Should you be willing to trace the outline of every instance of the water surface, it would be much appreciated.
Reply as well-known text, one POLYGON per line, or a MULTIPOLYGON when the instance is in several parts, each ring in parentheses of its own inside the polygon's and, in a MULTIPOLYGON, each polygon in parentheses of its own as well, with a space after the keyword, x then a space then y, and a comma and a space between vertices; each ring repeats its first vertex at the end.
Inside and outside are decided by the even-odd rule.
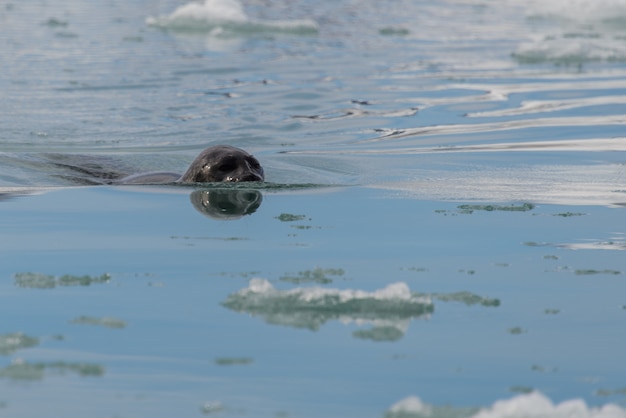
POLYGON ((547 416, 626 416, 624 273, 626 182, 624 115, 626 108, 626 3, 622 1, 432 1, 267 2, 214 0, 199 4, 169 1, 83 3, 70 1, 0 4, 0 121, 1 305, 4 321, 0 329, 0 413, 12 417, 57 416, 251 416, 268 417, 547 416), (261 160, 269 183, 243 186, 101 186, 102 178, 156 170, 182 172, 204 146, 223 143, 246 148, 261 160))

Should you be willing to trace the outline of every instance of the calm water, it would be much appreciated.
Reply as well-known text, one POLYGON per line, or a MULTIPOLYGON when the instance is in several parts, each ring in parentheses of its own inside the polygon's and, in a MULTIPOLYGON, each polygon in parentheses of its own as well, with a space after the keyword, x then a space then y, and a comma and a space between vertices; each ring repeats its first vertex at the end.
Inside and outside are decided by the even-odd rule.
POLYGON ((170 1, 48 2, 0 2, 0 314, 0 416, 157 417, 186 416, 321 417, 470 417, 535 416, 626 417, 626 275, 624 211, 626 204, 626 1, 341 1, 337 2, 213 0, 198 4, 170 1), (265 166, 267 184, 250 187, 96 187, 98 174, 181 170, 208 144, 230 143, 253 152, 265 166))

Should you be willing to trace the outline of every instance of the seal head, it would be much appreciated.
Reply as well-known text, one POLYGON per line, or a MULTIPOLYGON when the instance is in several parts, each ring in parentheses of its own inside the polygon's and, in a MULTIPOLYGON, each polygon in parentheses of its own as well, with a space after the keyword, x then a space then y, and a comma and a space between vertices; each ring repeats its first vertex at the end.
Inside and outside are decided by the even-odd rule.
POLYGON ((257 159, 246 151, 238 148, 226 145, 216 145, 208 148, 201 152, 193 161, 188 169, 178 181, 182 183, 232 182, 247 182, 264 181, 264 171, 257 159))

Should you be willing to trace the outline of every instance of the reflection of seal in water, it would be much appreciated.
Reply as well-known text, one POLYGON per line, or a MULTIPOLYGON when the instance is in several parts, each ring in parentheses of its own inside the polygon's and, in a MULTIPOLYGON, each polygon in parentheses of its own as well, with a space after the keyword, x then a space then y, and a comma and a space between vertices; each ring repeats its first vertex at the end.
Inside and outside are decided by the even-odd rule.
POLYGON ((218 145, 209 147, 200 153, 193 161, 188 169, 183 175, 167 172, 158 172, 133 175, 117 180, 117 184, 148 184, 187 183, 230 182, 251 182, 264 180, 264 171, 257 159, 242 149, 226 145, 218 145))
POLYGON ((197 190, 191 193, 190 199, 194 207, 200 212, 214 219, 229 220, 234 220, 253 213, 257 210, 261 203, 262 199, 261 193, 255 190, 215 189, 209 190, 197 190))

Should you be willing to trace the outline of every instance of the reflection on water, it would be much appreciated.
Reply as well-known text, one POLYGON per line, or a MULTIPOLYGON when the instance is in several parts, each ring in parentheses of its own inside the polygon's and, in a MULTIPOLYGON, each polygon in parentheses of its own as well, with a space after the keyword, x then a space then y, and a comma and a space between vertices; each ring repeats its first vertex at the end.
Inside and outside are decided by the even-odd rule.
POLYGON ((253 363, 254 360, 251 358, 243 358, 225 357, 215 358, 215 364, 218 365, 222 366, 243 365, 247 365, 253 363))
POLYGON ((51 275, 29 272, 25 272, 21 273, 16 273, 14 276, 16 286, 20 287, 29 288, 49 289, 59 286, 89 286, 92 284, 108 283, 112 277, 108 274, 104 274, 100 276, 92 276, 86 275, 82 276, 68 275, 57 277, 51 275))
POLYGON ((46 373, 57 374, 63 375, 71 372, 83 377, 98 377, 103 376, 105 372, 105 368, 99 364, 89 363, 70 363, 61 361, 57 362, 28 362, 18 359, 9 365, 0 369, 0 378, 4 378, 12 380, 42 380, 46 373))
POLYGON ((548 246, 565 249, 576 250, 599 250, 622 251, 626 251, 626 233, 620 232, 615 232, 609 237, 603 240, 593 239, 581 239, 576 242, 562 243, 540 242, 525 242, 524 245, 537 247, 548 246))
POLYGON ((39 339, 34 337, 29 336, 21 333, 11 333, 9 334, 0 335, 0 355, 9 355, 18 350, 23 348, 27 348, 37 346, 39 343, 39 339))
POLYGON ((597 205, 621 207, 626 203, 626 195, 621 191, 626 183, 626 167, 622 164, 613 164, 547 165, 522 163, 518 160, 510 159, 511 165, 507 167, 497 167, 486 165, 471 165, 455 171, 420 169, 413 170, 413 179, 384 182, 372 185, 372 187, 395 191, 404 196, 422 199, 494 202, 514 202, 545 203, 567 205, 597 205))
POLYGON ((118 329, 122 329, 126 327, 126 322, 123 320, 115 318, 107 317, 100 318, 82 315, 70 321, 71 324, 89 325, 96 326, 102 326, 107 328, 118 329))
POLYGON ((466 291, 443 294, 436 293, 429 295, 433 298, 445 302, 459 302, 464 304, 468 306, 477 305, 481 305, 487 307, 496 307, 500 306, 500 300, 496 298, 483 297, 466 291))
POLYGON ((219 189, 194 190, 190 195, 190 199, 193 206, 197 211, 211 218, 221 220, 235 220, 247 215, 254 213, 260 206, 262 201, 262 195, 259 191, 255 190, 219 189))
MULTIPOLYGON (((331 276, 336 277, 341 277, 345 273, 343 269, 333 269, 335 268, 324 269, 319 267, 312 270, 301 271, 296 274, 290 274, 284 275, 279 278, 280 281, 289 282, 296 284, 309 283, 328 284, 333 282, 331 276)), ((282 214, 281 217, 282 217, 287 214, 282 214)))

